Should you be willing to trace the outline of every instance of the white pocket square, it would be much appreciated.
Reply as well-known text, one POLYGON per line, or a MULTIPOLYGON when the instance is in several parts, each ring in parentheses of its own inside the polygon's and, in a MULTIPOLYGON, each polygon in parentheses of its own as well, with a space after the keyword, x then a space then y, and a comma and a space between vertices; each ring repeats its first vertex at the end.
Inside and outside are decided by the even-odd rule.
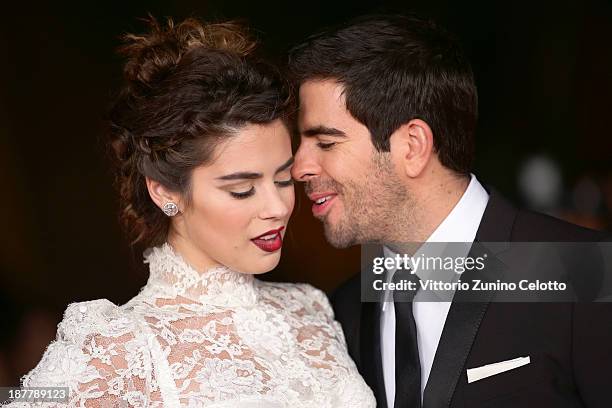
POLYGON ((475 368, 467 369, 467 375, 468 383, 470 383, 495 375, 520 367, 530 363, 530 357, 527 356, 490 364, 475 368))

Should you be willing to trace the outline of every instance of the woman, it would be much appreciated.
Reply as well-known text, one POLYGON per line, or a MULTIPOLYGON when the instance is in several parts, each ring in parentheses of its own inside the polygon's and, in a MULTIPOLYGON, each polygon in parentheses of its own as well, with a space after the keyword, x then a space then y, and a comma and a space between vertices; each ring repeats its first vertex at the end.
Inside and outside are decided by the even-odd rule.
POLYGON ((290 104, 286 89, 275 71, 249 56, 254 44, 233 24, 204 25, 192 18, 179 24, 162 27, 152 20, 149 34, 127 36, 122 52, 129 58, 125 66, 126 86, 111 112, 112 145, 118 160, 118 184, 122 201, 122 218, 135 242, 151 247, 144 253, 151 277, 138 295, 120 307, 105 299, 70 304, 58 329, 57 339, 48 347, 39 365, 23 377, 23 386, 69 386, 69 406, 104 407, 126 406, 135 407, 373 407, 375 400, 347 354, 343 335, 324 293, 306 284, 264 283, 253 276, 272 270, 279 261, 282 242, 295 200, 290 172, 292 157, 287 116, 290 104))

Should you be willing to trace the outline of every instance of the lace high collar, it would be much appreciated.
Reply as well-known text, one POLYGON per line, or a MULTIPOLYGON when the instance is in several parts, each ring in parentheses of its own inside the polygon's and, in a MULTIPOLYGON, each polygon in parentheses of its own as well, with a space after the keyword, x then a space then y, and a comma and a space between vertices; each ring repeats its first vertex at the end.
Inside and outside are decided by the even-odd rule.
POLYGON ((200 273, 185 261, 167 242, 161 246, 147 249, 144 254, 144 262, 149 264, 150 275, 146 287, 147 291, 157 297, 164 298, 175 298, 179 296, 201 303, 223 306, 244 306, 253 304, 257 302, 256 282, 253 275, 238 272, 223 266, 212 268, 200 273))

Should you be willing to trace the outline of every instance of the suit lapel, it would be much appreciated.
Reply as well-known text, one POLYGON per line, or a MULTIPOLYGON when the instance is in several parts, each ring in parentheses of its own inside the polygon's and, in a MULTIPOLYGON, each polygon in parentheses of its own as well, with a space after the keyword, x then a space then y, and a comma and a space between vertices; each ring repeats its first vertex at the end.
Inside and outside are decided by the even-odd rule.
MULTIPOLYGON (((436 353, 424 394, 423 403, 424 408, 450 407, 451 401, 459 379, 465 367, 466 362, 481 323, 493 295, 492 291, 485 291, 475 292, 457 292, 449 311, 436 353)), ((470 252, 470 256, 476 257, 481 255, 485 252, 498 252, 503 250, 503 245, 499 246, 493 251, 487 250, 477 242, 509 241, 514 220, 516 216, 516 210, 495 191, 491 189, 488 203, 477 233, 475 242, 470 252)), ((502 262, 497 262, 494 257, 490 257, 487 266, 487 274, 503 268, 502 262)))

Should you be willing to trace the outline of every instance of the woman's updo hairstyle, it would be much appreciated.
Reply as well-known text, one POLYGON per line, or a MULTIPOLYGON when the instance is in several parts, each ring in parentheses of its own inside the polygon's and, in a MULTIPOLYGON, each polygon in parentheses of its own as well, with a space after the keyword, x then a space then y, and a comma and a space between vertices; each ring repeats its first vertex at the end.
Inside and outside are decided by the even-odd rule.
POLYGON ((190 202, 190 181, 193 168, 210 162, 216 145, 224 139, 230 137, 247 124, 266 124, 278 119, 286 120, 290 110, 289 88, 276 70, 251 55, 255 45, 242 27, 234 23, 206 24, 191 18, 175 25, 171 19, 164 26, 151 17, 147 21, 151 31, 142 35, 126 34, 119 52, 128 59, 123 70, 125 83, 109 113, 112 150, 116 159, 116 183, 120 194, 121 222, 126 229, 132 244, 158 245, 164 242, 168 232, 169 220, 150 198, 146 185, 145 176, 158 181, 168 189, 180 193, 186 203, 190 202))

